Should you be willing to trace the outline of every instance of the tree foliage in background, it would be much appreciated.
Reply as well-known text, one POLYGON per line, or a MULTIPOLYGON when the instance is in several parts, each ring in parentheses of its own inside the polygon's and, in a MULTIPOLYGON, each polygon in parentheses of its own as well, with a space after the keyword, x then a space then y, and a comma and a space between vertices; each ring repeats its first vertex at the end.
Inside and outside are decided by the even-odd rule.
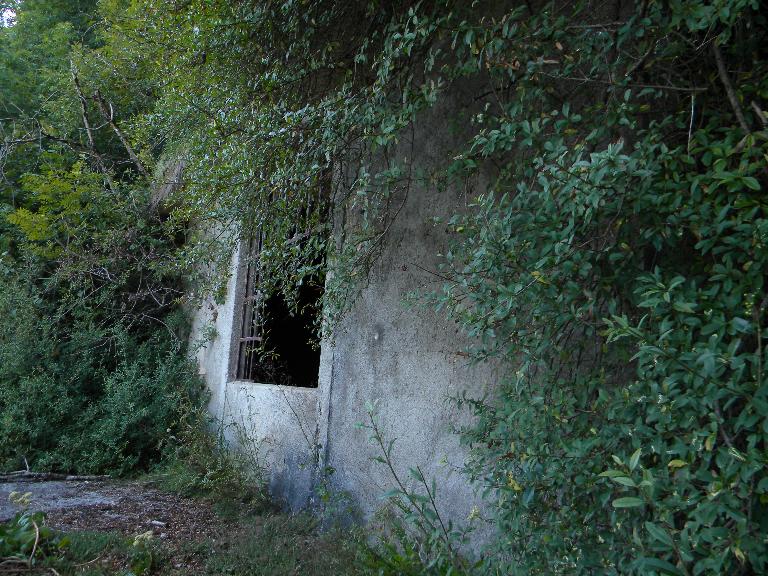
MULTIPOLYGON (((169 264, 183 237, 168 226, 150 194, 151 185, 142 173, 143 163, 128 136, 131 119, 145 109, 153 96, 137 81, 131 81, 131 54, 114 46, 121 38, 109 36, 94 2, 40 2, 28 0, 15 5, 15 25, 0 29, 0 94, 2 146, 0 152, 0 467, 17 470, 27 464, 34 469, 122 474, 146 468, 160 458, 168 437, 202 401, 201 385, 184 353, 185 324, 177 309, 184 288, 169 264)), ((114 6, 102 3, 105 14, 114 6)))

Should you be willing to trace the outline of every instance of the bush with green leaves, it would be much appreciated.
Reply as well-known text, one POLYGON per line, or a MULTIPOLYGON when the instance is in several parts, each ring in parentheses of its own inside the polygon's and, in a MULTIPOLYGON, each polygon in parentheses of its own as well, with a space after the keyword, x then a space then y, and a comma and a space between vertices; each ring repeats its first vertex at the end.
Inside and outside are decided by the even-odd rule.
POLYGON ((167 217, 153 200, 154 186, 142 160, 152 160, 133 146, 132 117, 140 115, 154 98, 150 86, 140 84, 150 76, 133 64, 127 30, 109 35, 102 16, 124 8, 113 2, 43 2, 32 0, 13 4, 15 24, 0 27, 0 59, 3 63, 0 103, 4 110, 0 128, 0 397, 0 468, 17 470, 26 464, 36 470, 123 474, 145 469, 161 458, 167 436, 195 420, 204 401, 201 383, 185 354, 187 331, 179 306, 185 288, 173 265, 175 252, 184 239, 181 229, 166 224, 167 217))
POLYGON ((183 290, 179 279, 167 266, 176 247, 175 239, 151 206, 148 192, 139 184, 111 181, 79 160, 71 163, 66 151, 48 151, 40 173, 24 175, 20 182, 26 201, 7 214, 7 222, 13 225, 13 255, 5 255, 0 273, 0 466, 17 469, 26 463, 37 470, 122 474, 147 468, 160 459, 166 435, 180 428, 204 403, 202 384, 185 352, 187 329, 178 304, 183 290))
POLYGON ((17 283, 3 279, 0 283, 0 339, 4 361, 0 370, 0 463, 4 469, 22 469, 26 461, 35 470, 56 470, 69 472, 122 474, 146 468, 161 458, 165 437, 183 423, 203 401, 203 390, 194 368, 185 356, 179 339, 162 328, 139 340, 123 326, 113 325, 100 331, 83 325, 68 326, 63 323, 51 323, 51 317, 34 306, 35 292, 24 294, 17 283))
POLYGON ((529 15, 526 8, 478 29, 464 29, 465 66, 518 57, 521 66, 491 71, 512 85, 503 105, 480 114, 478 132, 452 169, 462 173, 493 160, 504 167, 494 188, 477 199, 470 214, 453 219, 454 238, 442 272, 452 279, 435 298, 479 341, 476 359, 498 358, 510 368, 494 400, 463 399, 478 415, 478 425, 465 430, 464 440, 476 456, 468 470, 491 494, 501 535, 500 554, 512 571, 523 573, 633 573, 682 574, 757 573, 766 570, 768 389, 764 368, 766 248, 766 121, 761 106, 768 87, 763 74, 768 62, 753 38, 765 32, 767 21, 754 4, 734 2, 716 9, 697 3, 674 5, 640 4, 611 24, 582 10, 565 18, 553 4, 529 15), (679 57, 690 64, 673 66, 679 57))

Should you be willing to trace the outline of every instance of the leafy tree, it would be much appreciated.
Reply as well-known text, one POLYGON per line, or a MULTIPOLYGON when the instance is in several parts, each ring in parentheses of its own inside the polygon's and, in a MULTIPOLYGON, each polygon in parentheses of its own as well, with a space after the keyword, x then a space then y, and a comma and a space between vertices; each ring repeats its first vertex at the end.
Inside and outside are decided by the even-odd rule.
MULTIPOLYGON (((181 237, 167 225, 151 195, 150 175, 132 142, 131 117, 141 115, 152 101, 152 93, 129 81, 130 52, 115 46, 126 34, 109 34, 94 2, 22 2, 15 6, 17 23, 0 31, 0 50, 5 61, 2 103, 10 111, 3 120, 3 204, 0 210, 0 347, 3 351, 0 372, 0 466, 17 468, 25 458, 35 468, 124 474, 150 465, 160 459, 165 440, 202 401, 200 384, 184 352, 185 327, 177 306, 183 287, 169 263, 181 237)), ((104 2, 105 13, 116 8, 104 2)))

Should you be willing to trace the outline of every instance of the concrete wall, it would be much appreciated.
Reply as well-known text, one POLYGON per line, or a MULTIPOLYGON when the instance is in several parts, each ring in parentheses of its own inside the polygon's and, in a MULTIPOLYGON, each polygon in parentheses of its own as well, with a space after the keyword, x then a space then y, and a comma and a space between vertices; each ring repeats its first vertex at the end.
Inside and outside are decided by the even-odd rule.
POLYGON ((296 510, 308 507, 313 491, 312 487, 317 458, 316 453, 318 390, 239 381, 231 377, 233 342, 239 332, 239 313, 242 282, 241 278, 245 271, 237 252, 233 256, 229 271, 223 272, 229 276, 224 304, 218 305, 209 299, 193 313, 191 341, 201 375, 207 383, 210 393, 209 410, 223 429, 224 437, 233 448, 246 451, 266 469, 272 494, 292 509, 296 510))
MULTIPOLYGON (((381 495, 394 486, 390 473, 372 458, 381 454, 369 440, 369 432, 355 425, 366 419, 365 402, 375 402, 377 418, 387 439, 397 439, 392 457, 398 474, 408 480, 408 468, 419 466, 427 477, 437 479, 439 508, 456 523, 461 525, 475 505, 482 507, 474 489, 457 469, 462 467, 467 453, 453 430, 468 422, 469 414, 459 412, 451 398, 466 393, 481 397, 497 379, 492 366, 470 367, 464 351, 468 343, 456 326, 427 307, 404 303, 408 293, 439 288, 443 280, 427 271, 436 271, 447 240, 445 225, 434 226, 433 217, 447 218, 462 210, 473 194, 470 182, 465 188, 441 190, 414 185, 407 193, 404 205, 389 232, 382 253, 371 271, 367 286, 337 330, 332 342, 323 343, 320 384, 321 400, 320 414, 321 464, 335 469, 330 482, 336 489, 349 492, 365 516, 369 516, 382 505, 381 495)), ((466 110, 457 99, 430 112, 418 125, 412 137, 401 142, 401 154, 414 159, 417 167, 427 174, 439 167, 437 163, 453 156, 451 149, 466 125, 466 110)))
POLYGON ((246 450, 251 456, 255 456, 268 472, 268 480, 271 493, 293 510, 299 510, 307 507, 313 494, 313 480, 317 458, 316 451, 317 411, 318 394, 317 389, 299 388, 236 381, 226 384, 226 418, 229 424, 224 433, 231 445, 246 450))
MULTIPOLYGON (((365 402, 377 402, 377 416, 386 437, 397 440, 393 454, 397 470, 406 479, 408 467, 420 466, 428 478, 437 478, 439 508, 456 523, 461 523, 480 502, 473 488, 458 471, 467 455, 453 429, 467 421, 468 415, 459 413, 449 398, 467 392, 480 397, 496 379, 491 367, 469 368, 464 350, 466 344, 457 327, 428 309, 404 305, 404 297, 410 292, 440 285, 436 277, 423 270, 435 270, 446 243, 445 230, 430 223, 434 216, 449 216, 461 210, 473 192, 467 188, 442 191, 415 186, 409 191, 402 210, 390 230, 367 284, 331 340, 323 341, 318 390, 230 382, 228 372, 233 331, 233 311, 237 305, 237 255, 233 260, 233 273, 225 304, 219 307, 215 322, 217 338, 197 354, 212 392, 211 410, 228 422, 239 421, 252 437, 264 439, 273 490, 296 508, 310 502, 313 485, 322 480, 319 471, 331 468, 335 471, 326 480, 336 492, 348 494, 353 506, 367 518, 383 505, 381 495, 394 486, 388 470, 371 459, 379 453, 369 440, 369 433, 356 425, 366 419, 365 402)), ((418 167, 428 172, 446 157, 467 119, 460 101, 455 100, 425 117, 414 132, 413 141, 403 142, 403 153, 415 159, 418 167)), ((194 322, 197 335, 212 312, 203 307, 194 322)))
POLYGON ((487 372, 469 368, 463 352, 464 342, 457 329, 429 311, 408 307, 402 302, 408 291, 429 280, 412 263, 434 269, 434 259, 426 256, 435 252, 435 239, 420 220, 434 208, 435 198, 415 195, 408 201, 406 214, 393 231, 393 240, 371 274, 371 282, 345 320, 333 343, 324 347, 321 362, 321 384, 320 437, 323 443, 321 464, 336 469, 330 481, 336 489, 349 492, 366 516, 381 506, 380 495, 393 487, 393 480, 384 466, 371 459, 381 453, 369 440, 369 432, 355 425, 366 420, 365 403, 375 401, 377 418, 386 437, 397 440, 393 454, 396 467, 403 478, 408 478, 407 468, 420 466, 426 475, 438 479, 440 502, 449 517, 458 520, 465 519, 477 501, 465 478, 453 470, 463 465, 465 453, 452 430, 466 420, 466 415, 458 413, 450 399, 465 391, 481 393, 493 377, 487 372))

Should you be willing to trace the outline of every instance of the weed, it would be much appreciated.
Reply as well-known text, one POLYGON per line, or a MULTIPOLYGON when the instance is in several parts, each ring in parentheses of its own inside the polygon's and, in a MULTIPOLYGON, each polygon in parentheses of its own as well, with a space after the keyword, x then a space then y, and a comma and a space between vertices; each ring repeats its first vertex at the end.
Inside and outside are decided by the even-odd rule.
POLYGON ((147 571, 141 572, 141 567, 135 559, 136 553, 131 550, 134 539, 125 537, 116 532, 106 532, 85 531, 68 533, 65 537, 68 545, 57 554, 47 557, 41 565, 54 570, 63 576, 75 575, 82 576, 103 576, 119 574, 121 576, 140 576, 147 571))
POLYGON ((61 538, 45 524, 45 515, 41 512, 31 512, 25 510, 16 514, 10 521, 0 524, 0 559, 4 565, 20 565, 30 567, 36 564, 39 559, 52 552, 66 545, 66 540, 61 538))
MULTIPOLYGON (((190 409, 177 436, 171 436, 166 443, 166 456, 162 464, 144 478, 157 483, 163 489, 188 497, 199 497, 211 499, 222 514, 238 516, 245 509, 252 514, 275 511, 275 507, 268 494, 260 451, 260 443, 255 440, 240 440, 238 450, 232 449, 225 440, 224 427, 220 422, 212 420, 204 410, 195 407, 190 409)), ((236 429, 238 437, 244 435, 236 429)))
POLYGON ((314 492, 314 497, 312 505, 312 511, 319 519, 320 524, 324 530, 332 529, 339 530, 348 525, 361 523, 361 513, 350 493, 339 489, 333 485, 332 479, 335 469, 331 466, 325 466, 318 475, 318 480, 314 492))
POLYGON ((443 518, 437 504, 437 484, 435 480, 428 481, 420 467, 409 468, 409 479, 404 478, 396 471, 393 459, 395 439, 387 440, 375 414, 376 404, 366 403, 367 422, 357 425, 370 433, 370 439, 377 447, 380 455, 373 459, 384 466, 396 486, 384 495, 391 507, 383 510, 382 527, 377 544, 362 544, 362 556, 368 569, 379 576, 407 574, 444 575, 470 575, 476 567, 461 553, 468 542, 471 526, 457 527, 449 520, 443 518))
POLYGON ((354 535, 349 532, 343 533, 338 531, 318 532, 318 520, 308 515, 287 516, 279 515, 262 518, 251 518, 239 524, 238 530, 232 531, 228 539, 222 543, 220 551, 211 558, 207 566, 207 574, 226 574, 234 576, 270 576, 293 575, 300 571, 303 576, 323 576, 331 574, 341 576, 362 574, 357 562, 357 545, 354 535))
MULTIPOLYGON (((247 507, 225 524, 223 534, 210 539, 185 543, 177 549, 170 547, 163 541, 153 539, 149 531, 129 538, 114 532, 76 532, 55 535, 62 546, 48 551, 35 565, 40 569, 54 571, 62 576, 172 576, 193 574, 243 576, 277 576, 301 573, 306 576, 318 576, 332 574, 339 576, 355 576, 364 574, 358 560, 360 541, 356 532, 336 530, 318 531, 319 520, 309 515, 275 515, 261 516, 249 514, 247 507)), ((27 571, 26 560, 18 564, 27 571)))

